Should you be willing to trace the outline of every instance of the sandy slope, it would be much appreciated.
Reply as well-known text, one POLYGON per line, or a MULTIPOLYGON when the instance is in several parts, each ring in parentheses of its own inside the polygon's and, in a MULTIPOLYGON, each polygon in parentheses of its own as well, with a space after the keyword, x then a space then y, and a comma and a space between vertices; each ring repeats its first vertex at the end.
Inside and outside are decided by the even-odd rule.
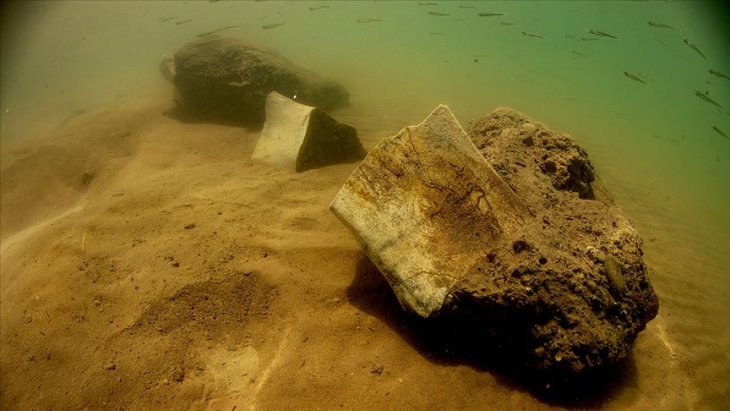
MULTIPOLYGON (((527 388, 523 382, 498 369, 473 363, 432 342, 433 336, 405 317, 382 279, 348 232, 326 208, 355 165, 341 165, 298 174, 250 161, 257 135, 238 128, 206 124, 184 124, 161 115, 170 106, 167 99, 131 102, 69 119, 55 132, 18 147, 2 147, 2 238, 0 332, 0 405, 4 408, 46 408, 283 409, 381 408, 400 409, 531 409, 575 404, 615 409, 656 407, 678 409, 694 406, 715 407, 728 391, 727 333, 704 312, 723 304, 697 300, 692 290, 704 291, 709 285, 689 277, 677 282, 683 272, 676 258, 647 243, 647 260, 657 273, 652 278, 663 303, 660 315, 639 338, 631 358, 613 378, 576 402, 550 400, 527 388)), ((421 114, 405 113, 399 118, 362 114, 356 107, 334 115, 356 125, 368 146, 421 114)), ((657 241, 673 242, 664 220, 636 205, 629 215, 657 241)), ((703 257, 688 251, 682 261, 703 257)))

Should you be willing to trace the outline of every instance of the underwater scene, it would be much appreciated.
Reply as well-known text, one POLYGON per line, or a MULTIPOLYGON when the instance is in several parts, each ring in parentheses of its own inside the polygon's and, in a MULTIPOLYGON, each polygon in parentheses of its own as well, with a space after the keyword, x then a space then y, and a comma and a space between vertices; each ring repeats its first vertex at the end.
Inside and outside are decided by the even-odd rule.
POLYGON ((4 1, 0 6, 0 409, 612 409, 728 409, 730 388, 730 5, 717 1, 4 1))

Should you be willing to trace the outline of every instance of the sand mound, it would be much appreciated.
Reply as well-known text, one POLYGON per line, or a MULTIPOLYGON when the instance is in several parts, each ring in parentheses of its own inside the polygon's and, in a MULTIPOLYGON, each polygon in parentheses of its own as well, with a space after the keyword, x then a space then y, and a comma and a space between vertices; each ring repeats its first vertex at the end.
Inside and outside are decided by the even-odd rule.
POLYGON ((1 223, 0 238, 5 238, 9 235, 35 223, 49 218, 70 207, 80 199, 98 177, 106 177, 114 172, 118 163, 131 154, 134 148, 135 133, 149 120, 161 114, 150 106, 159 102, 137 102, 112 110, 103 110, 92 113, 79 112, 64 121, 56 132, 34 136, 30 130, 27 140, 2 149, 0 177, 0 193, 3 203, 3 211, 0 215, 1 223))

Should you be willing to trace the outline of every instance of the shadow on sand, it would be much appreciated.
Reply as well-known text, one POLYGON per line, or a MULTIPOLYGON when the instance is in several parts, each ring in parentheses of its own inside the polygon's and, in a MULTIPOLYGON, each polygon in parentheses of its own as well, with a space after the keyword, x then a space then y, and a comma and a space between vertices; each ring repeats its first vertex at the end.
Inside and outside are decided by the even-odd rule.
POLYGON ((239 122, 235 121, 211 114, 212 115, 194 115, 187 112, 177 105, 173 105, 162 113, 166 117, 184 124, 214 124, 235 127, 240 127, 244 129, 248 132, 260 132, 263 128, 263 122, 260 124, 247 124, 243 122, 239 122))
POLYGON ((558 406, 581 407, 599 407, 615 395, 624 387, 636 385, 637 376, 635 363, 631 355, 625 360, 613 366, 571 377, 541 373, 514 364, 521 364, 515 354, 506 349, 497 347, 447 323, 424 319, 404 312, 386 281, 366 255, 362 255, 357 264, 356 275, 347 290, 347 298, 352 305, 384 322, 424 357, 435 364, 448 365, 467 365, 481 371, 491 373, 500 383, 520 391, 526 392, 545 403, 558 406))

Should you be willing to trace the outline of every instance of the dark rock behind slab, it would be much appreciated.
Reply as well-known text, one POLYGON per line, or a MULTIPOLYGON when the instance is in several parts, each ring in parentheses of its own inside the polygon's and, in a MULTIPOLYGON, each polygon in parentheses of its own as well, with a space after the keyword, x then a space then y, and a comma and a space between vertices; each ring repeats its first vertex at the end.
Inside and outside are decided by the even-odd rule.
POLYGON ((173 75, 179 114, 184 119, 196 121, 210 121, 239 124, 251 127, 260 127, 265 119, 265 99, 270 92, 276 91, 301 103, 329 110, 348 105, 349 94, 342 86, 297 65, 275 53, 258 49, 237 39, 214 36, 207 36, 184 46, 175 53, 173 75))
POLYGON ((526 202, 535 218, 515 232, 508 232, 502 240, 485 250, 484 255, 452 289, 439 314, 492 347, 506 348, 531 369, 573 374, 618 362, 627 355, 637 335, 658 312, 658 300, 647 277, 647 269, 642 259, 641 238, 620 210, 616 207, 599 181, 585 151, 566 134, 555 132, 511 109, 499 109, 472 123, 468 132, 476 146, 515 193, 526 202))

